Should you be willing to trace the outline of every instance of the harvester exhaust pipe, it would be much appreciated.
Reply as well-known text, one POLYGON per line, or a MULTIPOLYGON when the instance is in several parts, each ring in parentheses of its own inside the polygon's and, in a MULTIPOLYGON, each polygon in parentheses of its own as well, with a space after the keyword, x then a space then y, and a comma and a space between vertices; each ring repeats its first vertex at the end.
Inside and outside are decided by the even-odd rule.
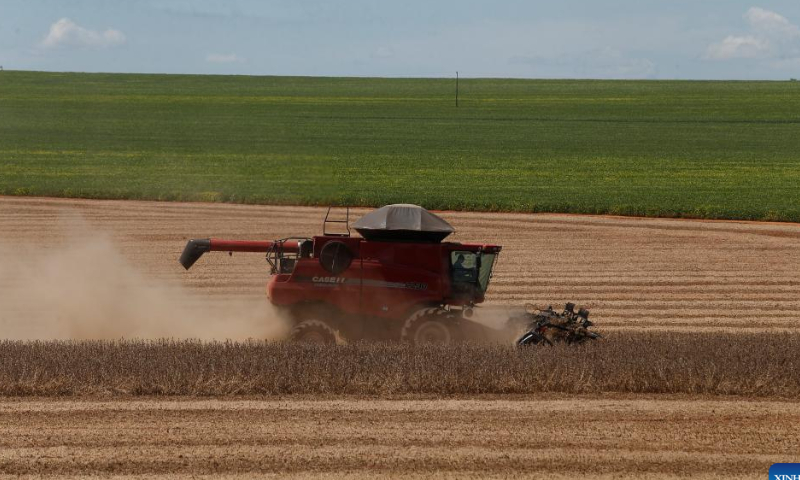
POLYGON ((187 270, 192 267, 197 260, 205 253, 211 250, 211 239, 194 239, 189 240, 180 257, 179 261, 182 266, 187 270))

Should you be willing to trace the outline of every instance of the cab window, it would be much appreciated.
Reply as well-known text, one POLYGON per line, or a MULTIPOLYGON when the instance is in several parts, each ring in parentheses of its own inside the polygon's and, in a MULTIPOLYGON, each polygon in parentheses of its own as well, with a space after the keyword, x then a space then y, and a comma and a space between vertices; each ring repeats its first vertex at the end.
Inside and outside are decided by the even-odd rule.
POLYGON ((475 283, 478 278, 478 255, 472 252, 462 251, 451 252, 451 268, 453 281, 461 283, 475 283))

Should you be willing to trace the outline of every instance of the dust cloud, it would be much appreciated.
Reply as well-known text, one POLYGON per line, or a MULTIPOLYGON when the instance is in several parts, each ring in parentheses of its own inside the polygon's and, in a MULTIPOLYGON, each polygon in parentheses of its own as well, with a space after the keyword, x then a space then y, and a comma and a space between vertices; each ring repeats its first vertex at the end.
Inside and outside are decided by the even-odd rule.
POLYGON ((127 259, 108 233, 94 231, 88 232, 83 224, 80 235, 66 235, 45 247, 23 246, 0 240, 0 339, 86 339, 157 338, 235 339, 277 339, 286 335, 288 327, 264 297, 257 299, 208 298, 194 293, 177 283, 150 277, 127 259))

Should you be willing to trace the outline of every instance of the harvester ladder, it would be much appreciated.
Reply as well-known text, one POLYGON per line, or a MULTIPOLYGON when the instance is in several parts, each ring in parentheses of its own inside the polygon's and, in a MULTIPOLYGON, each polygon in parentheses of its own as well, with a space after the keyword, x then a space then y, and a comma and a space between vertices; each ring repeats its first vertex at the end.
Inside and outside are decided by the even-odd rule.
POLYGON ((330 219, 332 209, 336 207, 329 206, 324 220, 323 227, 323 235, 328 236, 332 236, 351 237, 351 231, 349 225, 350 220, 349 211, 349 207, 345 207, 345 219, 330 219), (346 232, 329 232, 328 229, 329 224, 344 224, 345 226, 346 232))

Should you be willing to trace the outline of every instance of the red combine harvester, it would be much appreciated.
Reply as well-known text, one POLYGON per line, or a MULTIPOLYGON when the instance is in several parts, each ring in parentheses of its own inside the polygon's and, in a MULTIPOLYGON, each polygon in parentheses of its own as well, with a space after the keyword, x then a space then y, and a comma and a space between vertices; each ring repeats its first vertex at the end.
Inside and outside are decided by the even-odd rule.
MULTIPOLYGON (((323 224, 323 235, 310 238, 292 238, 270 241, 248 241, 205 239, 189 240, 179 261, 188 270, 204 253, 212 251, 265 253, 272 275, 267 285, 267 294, 272 304, 287 312, 294 324, 290 336, 293 340, 326 343, 360 339, 442 343, 475 338, 491 339, 510 338, 508 331, 491 329, 471 320, 474 306, 483 302, 501 246, 443 242, 455 230, 446 221, 416 205, 388 205, 364 216, 352 226, 362 237, 350 237, 349 210, 345 220, 329 220, 330 208, 323 224), (329 223, 343 223, 345 233, 327 233, 329 223)), ((509 322, 517 327, 530 325, 533 318, 528 314, 509 322)), ((532 343, 529 331, 527 343, 532 343)))

